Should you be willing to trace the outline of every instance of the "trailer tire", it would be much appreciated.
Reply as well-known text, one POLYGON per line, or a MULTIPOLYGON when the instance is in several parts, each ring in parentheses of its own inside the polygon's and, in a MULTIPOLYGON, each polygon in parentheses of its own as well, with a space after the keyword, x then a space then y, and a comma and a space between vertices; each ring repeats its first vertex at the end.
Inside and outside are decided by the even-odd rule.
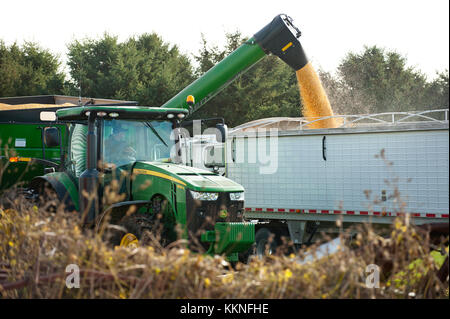
POLYGON ((277 235, 268 228, 260 228, 255 235, 255 242, 254 246, 253 255, 255 255, 259 258, 263 258, 265 256, 275 254, 278 246, 277 235))

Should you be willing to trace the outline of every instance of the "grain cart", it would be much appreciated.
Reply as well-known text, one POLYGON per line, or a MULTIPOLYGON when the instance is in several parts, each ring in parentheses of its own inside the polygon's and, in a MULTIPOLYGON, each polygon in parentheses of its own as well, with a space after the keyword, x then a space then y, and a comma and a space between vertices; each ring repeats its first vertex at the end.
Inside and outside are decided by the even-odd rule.
POLYGON ((12 97, 0 98, 0 190, 6 189, 14 185, 26 187, 33 177, 58 169, 65 155, 62 146, 67 138, 66 124, 62 123, 57 123, 55 111, 61 108, 75 106, 80 103, 84 104, 89 103, 121 103, 125 102, 132 103, 131 101, 126 101, 56 95, 42 95, 38 96, 12 97), (44 139, 44 129, 49 126, 57 127, 62 143, 55 147, 46 147, 44 139))
POLYGON ((44 140, 44 131, 47 126, 52 126, 57 130, 63 141, 66 141, 66 126, 56 122, 54 106, 48 107, 41 105, 36 108, 19 109, 14 105, 8 106, 6 111, 6 105, 0 112, 0 190, 6 189, 14 185, 26 187, 33 177, 37 176, 58 168, 61 163, 61 156, 64 156, 60 146, 46 147, 44 140))

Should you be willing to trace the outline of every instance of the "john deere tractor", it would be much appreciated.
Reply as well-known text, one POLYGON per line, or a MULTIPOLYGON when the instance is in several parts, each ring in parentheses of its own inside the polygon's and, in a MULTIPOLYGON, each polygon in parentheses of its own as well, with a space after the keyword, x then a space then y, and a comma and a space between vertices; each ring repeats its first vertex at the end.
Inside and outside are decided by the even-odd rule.
MULTIPOLYGON (((45 188, 53 190, 66 209, 80 212, 87 227, 102 227, 104 222, 123 226, 110 237, 114 244, 123 246, 139 244, 146 233, 160 233, 160 242, 164 245, 178 238, 175 225, 180 225, 180 235, 194 243, 199 242, 211 253, 226 254, 231 261, 237 260, 237 253, 247 249, 254 242, 254 225, 243 221, 244 190, 242 186, 222 176, 209 172, 181 165, 179 161, 179 122, 188 114, 186 109, 130 106, 93 106, 61 108, 56 113, 58 123, 67 124, 68 136, 62 169, 34 178, 30 187, 41 194, 45 188)), ((58 127, 47 127, 44 132, 44 139, 47 147, 57 147, 61 140, 58 127)))
MULTIPOLYGON (((120 226, 111 238, 115 245, 135 245, 147 240, 146 234, 154 234, 157 228, 161 231, 160 242, 166 244, 177 238, 176 228, 180 229, 181 236, 192 243, 199 243, 212 254, 225 254, 230 261, 236 261, 240 252, 247 251, 254 241, 254 224, 243 222, 244 190, 242 186, 216 173, 182 165, 180 159, 182 155, 179 143, 181 134, 180 123, 187 115, 198 109, 234 79, 270 53, 277 55, 295 70, 300 69, 308 63, 299 40, 300 32, 293 24, 291 18, 285 15, 279 15, 250 39, 198 79, 160 107, 148 107, 129 105, 93 105, 60 108, 56 112, 56 119, 53 125, 42 126, 45 149, 60 150, 60 163, 46 170, 47 174, 33 178, 30 189, 37 195, 42 195, 44 189, 49 189, 67 209, 80 212, 86 227, 101 227, 107 222, 120 226)), ((217 124, 218 139, 224 142, 226 138, 226 125, 217 124)))

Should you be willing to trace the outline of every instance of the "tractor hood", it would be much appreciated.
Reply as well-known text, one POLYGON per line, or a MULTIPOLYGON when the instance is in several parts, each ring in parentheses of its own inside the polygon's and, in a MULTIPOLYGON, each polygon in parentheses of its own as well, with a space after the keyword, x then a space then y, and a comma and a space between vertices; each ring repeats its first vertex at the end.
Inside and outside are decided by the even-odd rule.
POLYGON ((139 162, 134 165, 133 172, 134 175, 139 174, 149 175, 170 180, 189 189, 196 191, 211 192, 243 192, 244 188, 239 184, 227 178, 208 171, 178 164, 168 163, 146 162, 139 162))

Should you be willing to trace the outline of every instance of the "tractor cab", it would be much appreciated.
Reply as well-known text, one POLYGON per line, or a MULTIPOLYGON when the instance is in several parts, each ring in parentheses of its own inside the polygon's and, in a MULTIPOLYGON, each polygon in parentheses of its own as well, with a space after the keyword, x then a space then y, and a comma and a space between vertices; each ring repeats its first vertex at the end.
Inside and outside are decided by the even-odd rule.
POLYGON ((92 153, 97 153, 92 158, 96 160, 97 169, 108 172, 113 168, 127 166, 137 161, 176 162, 176 142, 177 138, 176 131, 180 119, 184 118, 186 111, 170 109, 170 112, 161 112, 161 108, 148 108, 130 107, 112 108, 95 106, 97 107, 82 107, 62 110, 57 112, 59 120, 69 123, 69 157, 68 168, 77 178, 87 167, 88 137, 89 123, 92 123, 92 132, 95 137, 92 141, 92 153))
MULTIPOLYGON (((133 167, 136 163, 144 161, 166 163, 177 162, 176 142, 177 138, 176 130, 179 120, 185 117, 187 111, 182 109, 168 109, 132 106, 86 106, 57 110, 58 121, 69 123, 69 132, 67 156, 65 167, 67 173, 75 180, 80 179, 80 183, 87 180, 89 184, 99 184, 101 191, 109 186, 113 180, 117 180, 120 186, 118 192, 127 199, 133 197, 128 186, 133 167)), ((52 130, 47 130, 46 139, 51 139, 52 130)), ((101 206, 112 203, 97 203, 101 206)), ((83 202, 81 195, 79 203, 83 202)))

